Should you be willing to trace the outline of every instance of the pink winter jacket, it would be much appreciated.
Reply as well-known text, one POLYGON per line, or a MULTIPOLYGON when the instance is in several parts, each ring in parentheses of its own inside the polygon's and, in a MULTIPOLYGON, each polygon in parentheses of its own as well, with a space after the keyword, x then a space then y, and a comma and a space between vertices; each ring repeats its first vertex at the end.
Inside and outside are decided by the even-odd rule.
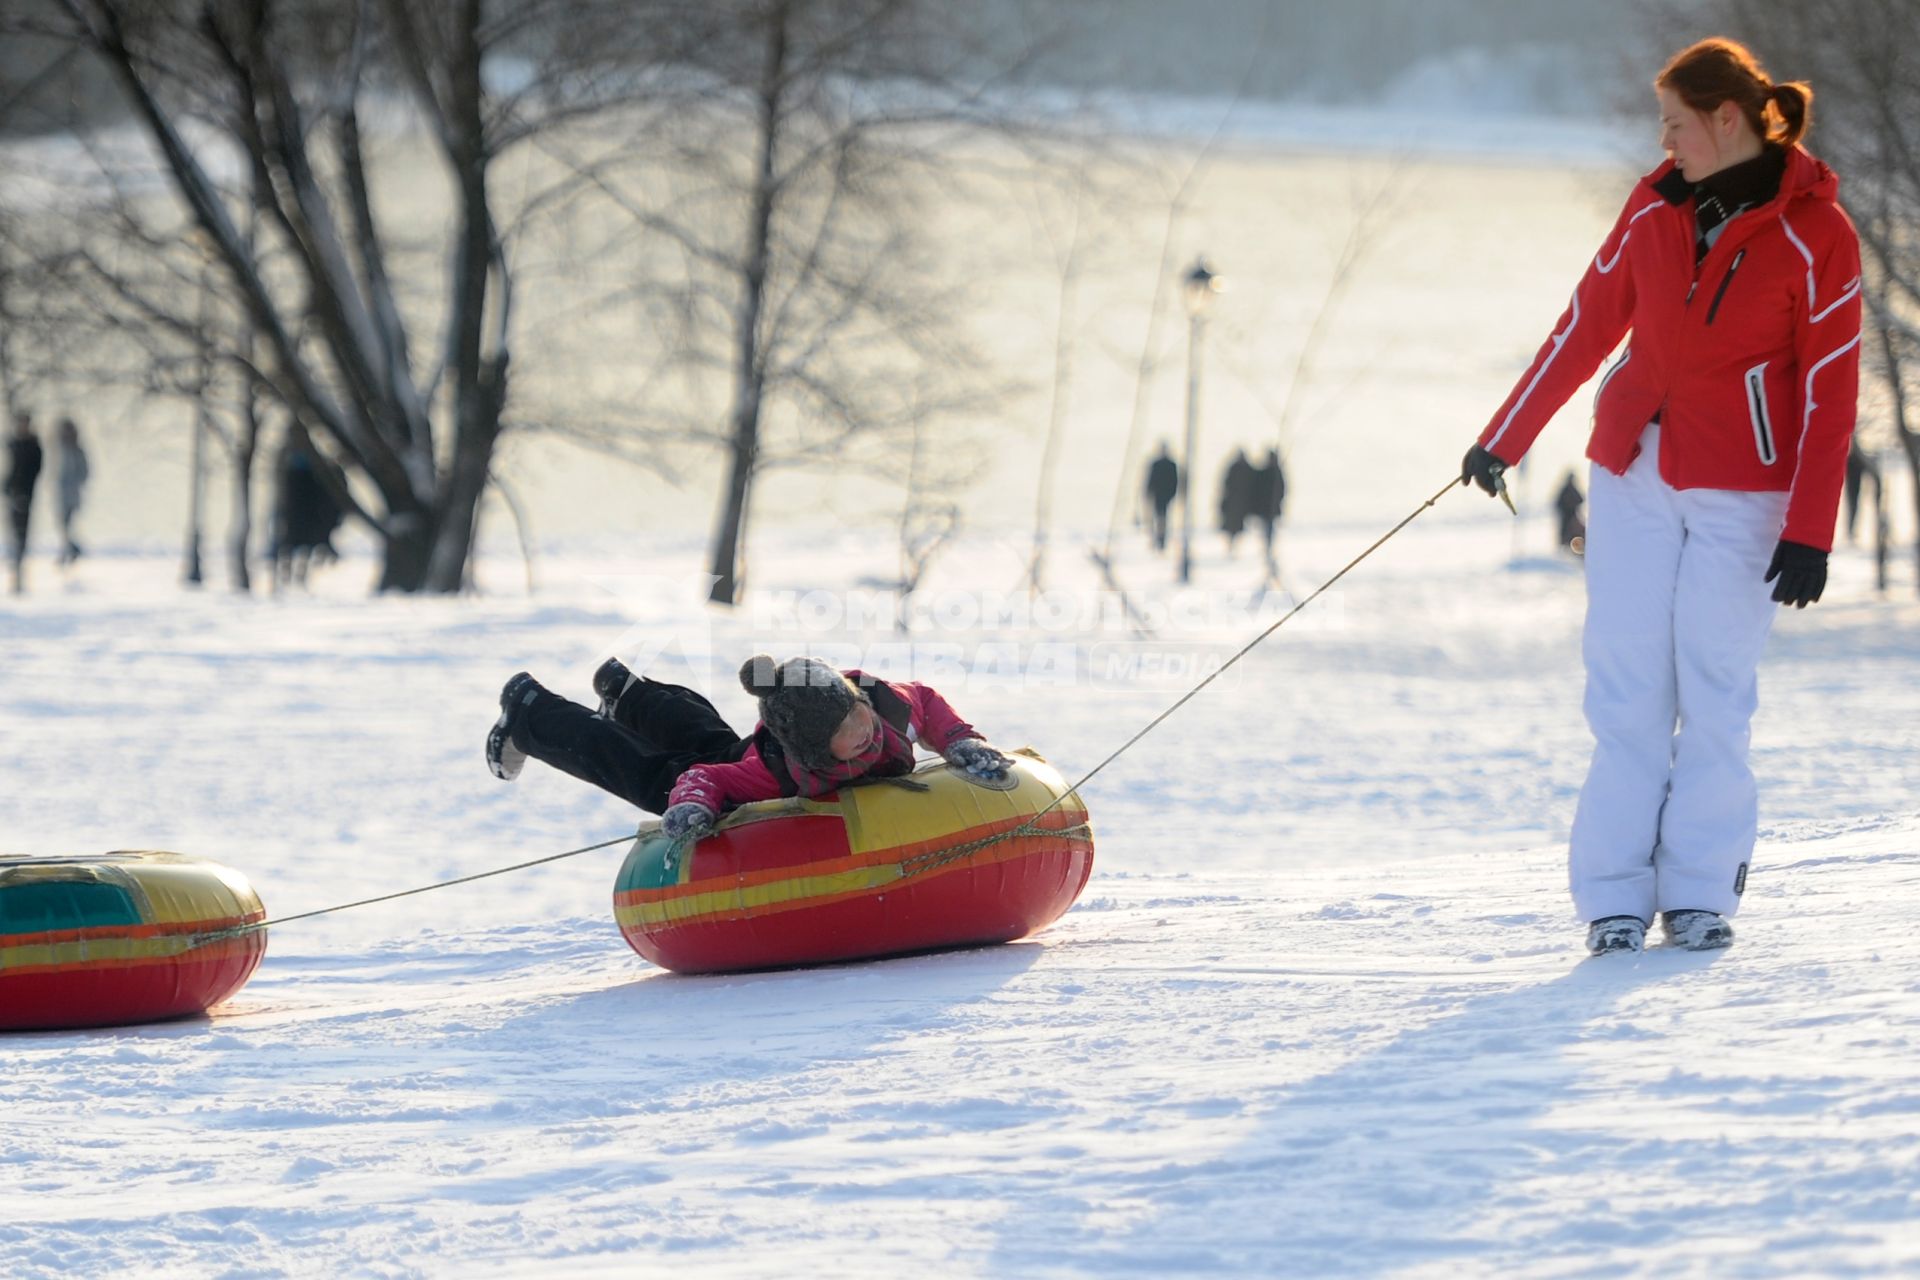
MULTIPOLYGON (((909 708, 909 726, 903 734, 882 716, 874 744, 863 755, 824 771, 809 770, 789 754, 782 761, 799 795, 811 797, 831 792, 846 782, 866 776, 899 776, 912 772, 916 741, 942 754, 955 742, 980 736, 934 688, 915 682, 884 682, 853 669, 842 673, 861 689, 883 684, 909 708)), ((738 762, 694 765, 683 772, 669 794, 669 805, 693 801, 717 813, 738 805, 777 798, 789 793, 755 744, 738 762)))

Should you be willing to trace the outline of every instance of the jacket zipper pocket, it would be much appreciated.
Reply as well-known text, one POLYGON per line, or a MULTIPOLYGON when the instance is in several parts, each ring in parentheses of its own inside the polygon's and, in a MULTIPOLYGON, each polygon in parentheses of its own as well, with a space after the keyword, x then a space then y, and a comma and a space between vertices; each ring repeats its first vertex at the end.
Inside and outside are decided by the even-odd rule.
POLYGON ((1706 317, 1705 324, 1711 326, 1735 273, 1739 268, 1748 250, 1742 248, 1734 257, 1713 299, 1706 317))
POLYGON ((1745 380, 1751 424, 1754 432, 1757 454, 1763 465, 1774 465, 1777 456, 1774 439, 1767 408, 1764 376, 1766 361, 1746 371, 1745 380))
POLYGON ((1594 396, 1594 403, 1596 416, 1601 398, 1610 382, 1619 374, 1631 357, 1632 352, 1629 348, 1622 356, 1604 375, 1597 387, 1594 396))

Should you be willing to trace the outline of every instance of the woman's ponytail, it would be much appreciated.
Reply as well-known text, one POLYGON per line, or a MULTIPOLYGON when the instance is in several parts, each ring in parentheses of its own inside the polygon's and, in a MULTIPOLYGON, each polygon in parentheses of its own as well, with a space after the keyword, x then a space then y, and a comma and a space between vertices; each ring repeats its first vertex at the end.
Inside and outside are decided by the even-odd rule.
POLYGON ((1811 86, 1802 80, 1771 85, 1767 92, 1770 109, 1768 114, 1779 119, 1779 127, 1768 130, 1771 139, 1786 145, 1798 143, 1809 129, 1813 92, 1811 86))

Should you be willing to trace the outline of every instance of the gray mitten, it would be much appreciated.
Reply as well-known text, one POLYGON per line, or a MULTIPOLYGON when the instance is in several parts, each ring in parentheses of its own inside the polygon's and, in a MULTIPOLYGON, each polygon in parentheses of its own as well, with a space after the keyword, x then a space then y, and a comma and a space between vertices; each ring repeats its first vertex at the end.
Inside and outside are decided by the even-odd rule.
POLYGON ((961 739, 950 745, 943 754, 948 763, 976 777, 993 780, 1003 779, 1012 763, 1010 759, 982 739, 961 739))
POLYGON ((710 833, 714 828, 716 816, 712 809, 696 802, 689 801, 671 805, 662 816, 661 831, 669 838, 676 841, 687 839, 698 839, 710 833))

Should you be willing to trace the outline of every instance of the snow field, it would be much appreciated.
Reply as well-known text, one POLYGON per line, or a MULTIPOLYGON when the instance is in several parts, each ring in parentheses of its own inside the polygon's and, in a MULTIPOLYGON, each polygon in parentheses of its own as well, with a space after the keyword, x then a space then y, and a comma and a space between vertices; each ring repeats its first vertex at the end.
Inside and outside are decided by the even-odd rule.
MULTIPOLYGON (((1010 947, 799 972, 687 979, 648 969, 618 938, 607 899, 622 849, 278 928, 254 982, 207 1021, 0 1041, 0 1270, 8 1274, 648 1274, 692 1264, 706 1274, 962 1275, 1895 1274, 1920 1263, 1920 988, 1916 605, 1871 600, 1864 560, 1842 553, 1831 599, 1777 627, 1755 731, 1763 836, 1733 951, 1581 961, 1559 847, 1586 758, 1578 705, 1579 570, 1513 543, 1509 522, 1458 496, 1413 527, 1087 787, 1100 850, 1087 894, 1054 928, 1010 947)), ((662 566, 698 563, 693 546, 666 541, 550 557, 539 598, 362 600, 365 564, 349 560, 307 596, 246 602, 177 592, 170 558, 108 554, 6 613, 0 732, 17 750, 0 803, 9 852, 171 847, 238 866, 282 915, 617 837, 638 814, 535 766, 512 787, 487 776, 479 751, 500 681, 521 665, 578 698, 599 655, 665 636, 711 644, 716 702, 744 725, 747 708, 729 673, 745 653, 892 642, 709 614, 661 585, 662 566)), ((1035 745, 1075 778, 1173 699, 1172 690, 1026 685, 1005 676, 941 686, 997 742, 1035 745)), ((786 533, 754 561, 766 585, 848 593, 873 566, 870 541, 786 533)), ((1289 586, 1318 583, 1380 531, 1310 523, 1283 542, 1289 586)), ((1018 548, 975 540, 950 554, 930 590, 982 594, 1018 581, 1018 548)), ((1206 542, 1197 591, 1242 595, 1258 573, 1206 542)), ((1171 606, 1170 567, 1128 544, 1121 578, 1171 606)), ((1155 643, 1230 653, 1245 633, 1170 626, 1155 643)), ((917 644, 1061 643, 1041 627, 1010 635, 934 631, 917 644)), ((1097 584, 1063 538, 1053 580, 1082 594, 1097 584)), ((1068 633, 1079 652, 1115 637, 1068 633)))

